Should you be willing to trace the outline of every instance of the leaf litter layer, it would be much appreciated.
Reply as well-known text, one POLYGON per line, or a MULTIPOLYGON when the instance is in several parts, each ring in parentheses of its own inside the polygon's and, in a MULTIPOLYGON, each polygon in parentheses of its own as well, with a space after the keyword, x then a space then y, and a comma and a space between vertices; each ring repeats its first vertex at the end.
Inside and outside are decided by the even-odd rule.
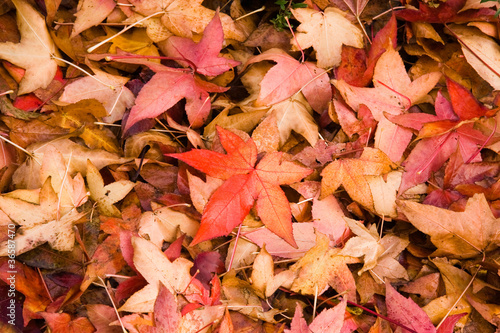
POLYGON ((1 332, 419 332, 496 332, 500 323, 500 226, 500 115, 500 54, 497 1, 450 0, 441 2, 394 2, 337 0, 283 1, 145 1, 81 0, 77 2, 13 0, 0 7, 0 168, 0 291, 8 309, 0 318, 1 332))

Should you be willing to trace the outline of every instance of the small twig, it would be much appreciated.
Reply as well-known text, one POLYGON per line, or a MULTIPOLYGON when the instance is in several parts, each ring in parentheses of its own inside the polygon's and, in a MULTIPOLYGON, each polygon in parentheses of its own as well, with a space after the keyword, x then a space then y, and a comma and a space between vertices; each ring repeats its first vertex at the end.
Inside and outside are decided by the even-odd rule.
POLYGON ((114 38, 124 33, 133 27, 141 23, 146 20, 158 15, 163 14, 165 14, 165 11, 161 11, 152 14, 139 20, 135 22, 129 26, 126 27, 116 34, 93 46, 87 49, 87 53, 91 53, 96 49, 106 43, 110 41, 114 38))
POLYGON ((233 250, 231 257, 230 262, 228 266, 227 271, 230 271, 232 266, 236 251, 237 245, 240 235, 241 232, 241 228, 242 224, 240 224, 238 228, 238 231, 236 236, 234 245, 233 250))
POLYGON ((246 17, 250 16, 254 14, 265 10, 266 8, 267 7, 263 6, 262 7, 246 14, 239 17, 234 20, 235 21, 237 21, 246 17))

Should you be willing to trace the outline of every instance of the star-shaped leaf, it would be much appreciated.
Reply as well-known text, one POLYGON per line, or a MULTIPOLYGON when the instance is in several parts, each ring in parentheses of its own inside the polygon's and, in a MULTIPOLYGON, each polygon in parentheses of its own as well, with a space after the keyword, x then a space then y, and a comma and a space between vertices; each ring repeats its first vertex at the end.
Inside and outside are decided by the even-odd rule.
MULTIPOLYGON (((198 44, 189 38, 185 38, 174 36, 170 37, 165 43, 165 45, 162 49, 167 56, 178 58, 183 58, 188 60, 195 64, 197 73, 209 76, 216 76, 221 74, 240 64, 240 62, 218 56, 223 45, 224 37, 222 26, 218 11, 217 11, 214 17, 206 27, 203 33, 203 37, 198 44)), ((177 60, 182 64, 184 62, 177 60)))
POLYGON ((321 195, 322 199, 333 193, 342 185, 351 198, 369 210, 374 211, 374 204, 372 195, 369 184, 365 176, 370 175, 377 176, 385 174, 389 172, 397 166, 380 150, 372 148, 365 148, 362 154, 359 158, 353 158, 337 159, 325 167, 322 172, 321 195))
POLYGON ((432 255, 439 256, 453 256, 459 258, 471 258, 483 252, 495 249, 500 243, 500 234, 498 231, 498 227, 499 220, 494 217, 483 193, 472 196, 468 201, 464 212, 457 212, 433 206, 421 204, 409 201, 399 201, 398 204, 399 209, 417 229, 431 236, 431 240, 437 249, 432 255))
POLYGON ((363 35, 360 29, 351 23, 345 16, 343 12, 336 8, 329 7, 323 12, 308 8, 300 8, 293 10, 293 14, 297 20, 301 22, 297 29, 297 37, 291 41, 295 49, 306 48, 313 46, 317 53, 318 66, 322 68, 327 68, 337 66, 341 63, 341 57, 342 45, 347 45, 359 48, 363 48, 363 35))
POLYGON ((291 214, 288 200, 280 186, 297 182, 313 171, 286 160, 283 153, 276 152, 265 155, 257 164, 257 147, 252 139, 245 141, 235 134, 218 126, 218 132, 222 146, 226 149, 227 155, 207 150, 197 149, 180 154, 169 154, 170 157, 174 157, 211 176, 226 181, 214 193, 211 197, 203 212, 200 228, 192 243, 193 244, 216 237, 229 234, 247 216, 255 201, 257 212, 262 221, 269 229, 295 247, 296 245, 292 232, 291 214))

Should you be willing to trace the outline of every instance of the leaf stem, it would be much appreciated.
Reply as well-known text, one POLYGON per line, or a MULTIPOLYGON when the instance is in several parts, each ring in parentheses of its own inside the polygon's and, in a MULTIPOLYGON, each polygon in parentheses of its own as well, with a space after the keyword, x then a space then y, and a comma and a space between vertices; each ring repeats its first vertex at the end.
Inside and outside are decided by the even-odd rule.
POLYGON ((98 82, 111 89, 114 90, 115 88, 114 86, 110 85, 99 79, 81 67, 66 60, 53 55, 52 56, 51 58, 65 63, 71 66, 76 68, 85 74, 92 78, 98 82))
POLYGON ((1 96, 7 95, 13 93, 15 92, 13 90, 10 90, 0 93, 0 97, 1 96))
POLYGON ((239 228, 238 226, 238 231, 235 240, 235 244, 233 248, 233 253, 232 251, 230 262, 228 266, 227 271, 230 271, 232 266, 236 251, 238 241, 240 236, 242 224, 240 222, 239 228))
POLYGON ((243 15, 233 20, 236 21, 237 21, 246 17, 250 16, 254 14, 265 10, 266 8, 267 7, 263 6, 262 7, 253 11, 243 15))
POLYGON ((141 19, 126 27, 116 34, 87 49, 87 53, 92 53, 94 50, 118 36, 124 33, 133 27, 139 24, 148 19, 161 14, 165 14, 165 11, 161 11, 152 14, 141 19))
POLYGON ((361 305, 348 300, 345 301, 350 305, 357 307, 371 314, 389 322, 402 328, 412 333, 418 333, 418 332, 406 326, 387 317, 367 308, 361 305))
POLYGON ((497 123, 495 120, 494 130, 493 128, 492 132, 487 138, 480 148, 465 162, 465 164, 469 164, 480 152, 486 145, 489 142, 496 132, 497 127, 497 123))
MULTIPOLYGON (((190 68, 191 66, 191 70, 195 72, 197 71, 197 67, 193 62, 188 59, 184 58, 173 57, 161 56, 136 55, 108 55, 110 56, 106 56, 105 60, 110 61, 120 59, 132 59, 136 58, 141 59, 156 59, 167 60, 182 61, 187 62, 190 68)), ((172 68, 172 69, 177 70, 182 70, 177 68, 172 68)))

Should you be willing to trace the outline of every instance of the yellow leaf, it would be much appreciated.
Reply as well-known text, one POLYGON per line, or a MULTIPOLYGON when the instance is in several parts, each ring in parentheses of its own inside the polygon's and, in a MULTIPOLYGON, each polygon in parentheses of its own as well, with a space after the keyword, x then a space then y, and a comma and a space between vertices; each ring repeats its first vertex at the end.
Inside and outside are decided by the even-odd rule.
POLYGON ((121 213, 113 204, 123 199, 134 187, 136 183, 126 180, 121 180, 104 186, 104 182, 98 169, 94 166, 89 159, 87 162, 87 174, 86 176, 91 198, 97 202, 99 210, 103 215, 109 216, 120 217, 121 213))
POLYGON ((17 66, 24 68, 26 71, 20 83, 18 94, 20 95, 28 93, 40 88, 46 88, 55 76, 57 69, 57 62, 51 57, 54 55, 60 57, 47 29, 44 18, 25 0, 12 0, 17 10, 17 22, 21 37, 21 42, 16 44, 11 42, 0 43, 0 59, 4 59, 12 63, 17 66))
POLYGON ((292 10, 293 14, 301 23, 297 28, 297 32, 296 39, 292 38, 291 42, 295 50, 307 48, 313 46, 317 53, 318 67, 324 68, 335 67, 339 65, 341 61, 342 44, 359 48, 364 46, 362 32, 346 18, 344 13, 338 9, 333 7, 329 7, 323 12, 308 8, 300 8, 292 10))

